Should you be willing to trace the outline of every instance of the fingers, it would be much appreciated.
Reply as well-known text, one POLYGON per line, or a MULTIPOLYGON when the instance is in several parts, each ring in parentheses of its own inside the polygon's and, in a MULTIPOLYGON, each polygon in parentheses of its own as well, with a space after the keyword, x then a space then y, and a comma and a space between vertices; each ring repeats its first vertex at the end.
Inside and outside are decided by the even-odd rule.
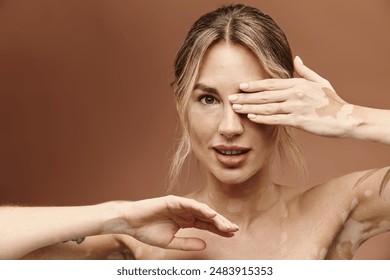
MULTIPOLYGON (((206 243, 202 239, 191 237, 180 237, 174 236, 170 243, 165 247, 169 249, 174 249, 188 251, 195 251, 202 250, 206 248, 206 243)), ((218 228, 219 223, 214 224, 200 220, 196 220, 192 226, 192 227, 203 230, 206 230, 219 235, 223 237, 233 237, 235 233, 231 232, 225 232, 225 227, 218 228)), ((234 231, 238 230, 238 226, 237 228, 232 228, 229 230, 234 231)), ((220 214, 220 218, 223 218, 220 214)))
POLYGON ((282 114, 291 113, 291 111, 285 103, 271 103, 269 104, 259 104, 255 105, 237 104, 233 104, 232 109, 233 107, 234 111, 240 114, 250 114, 263 115, 282 114))
POLYGON ((233 104, 261 104, 268 103, 281 102, 286 100, 293 92, 294 94, 294 90, 279 90, 275 91, 267 91, 245 94, 237 94, 229 95, 228 100, 233 104))
POLYGON ((296 56, 294 60, 294 67, 296 72, 300 77, 310 81, 318 83, 322 85, 330 88, 333 89, 330 83, 325 79, 309 68, 303 64, 302 60, 297 56, 296 56))
MULTIPOLYGON (((274 91, 292 88, 297 84, 297 78, 283 79, 271 78, 267 79, 245 82, 240 84, 239 87, 241 91, 248 93, 255 92, 270 91, 274 91)), ((296 56, 294 60, 294 67, 297 74, 302 78, 309 81, 320 84, 321 85, 333 89, 330 83, 325 79, 309 68, 303 64, 302 60, 297 56, 296 56)))
POLYGON ((178 197, 174 196, 170 196, 169 198, 171 201, 166 203, 169 210, 175 217, 172 217, 178 224, 181 227, 193 227, 195 222, 198 220, 214 225, 220 232, 226 232, 237 231, 238 227, 227 219, 213 210, 208 206, 195 200, 191 199, 178 197))
POLYGON ((253 105, 240 105, 240 107, 236 108, 238 104, 233 104, 234 111, 240 114, 247 114, 247 116, 251 121, 262 124, 273 125, 293 125, 292 113, 293 113, 294 106, 283 103, 269 103, 271 104, 253 105))
POLYGON ((288 125, 295 126, 293 125, 291 116, 288 114, 265 115, 248 114, 248 117, 251 121, 262 124, 275 125, 288 125))
POLYGON ((269 91, 273 91, 278 90, 287 89, 293 86, 294 86, 295 82, 293 78, 291 79, 279 79, 274 78, 270 79, 266 79, 253 81, 246 82, 239 85, 240 90, 244 92, 248 92, 269 91))
POLYGON ((171 195, 166 197, 165 196, 166 202, 165 202, 167 210, 171 213, 178 215, 185 213, 186 214, 192 213, 196 215, 203 216, 207 218, 212 218, 216 216, 217 214, 216 212, 205 204, 195 201, 196 200, 180 197, 171 195))
POLYGON ((221 227, 221 223, 215 223, 215 224, 205 221, 199 219, 194 221, 193 227, 199 229, 208 231, 224 237, 230 237, 234 236, 234 232, 238 231, 238 227, 236 226, 232 228, 229 227, 227 232, 225 226, 221 227))

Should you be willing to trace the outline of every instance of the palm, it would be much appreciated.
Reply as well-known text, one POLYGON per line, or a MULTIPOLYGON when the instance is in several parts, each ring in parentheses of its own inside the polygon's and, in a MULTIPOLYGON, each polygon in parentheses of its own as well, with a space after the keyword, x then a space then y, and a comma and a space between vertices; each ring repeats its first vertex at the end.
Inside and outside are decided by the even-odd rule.
POLYGON ((131 235, 138 240, 147 244, 164 248, 188 250, 199 250, 205 247, 205 242, 197 238, 183 238, 175 236, 180 228, 194 227, 199 229, 208 230, 225 237, 233 236, 232 232, 237 230, 237 227, 205 205, 190 199, 172 196, 165 197, 136 202, 135 211, 129 214, 134 218, 131 219, 131 235))

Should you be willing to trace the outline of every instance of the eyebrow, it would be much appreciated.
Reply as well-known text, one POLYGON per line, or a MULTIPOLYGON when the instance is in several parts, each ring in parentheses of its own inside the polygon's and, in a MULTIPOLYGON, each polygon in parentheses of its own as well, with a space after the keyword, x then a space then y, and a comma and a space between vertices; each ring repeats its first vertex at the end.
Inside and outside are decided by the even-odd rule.
POLYGON ((193 90, 197 90, 198 89, 203 91, 206 92, 214 94, 219 94, 218 90, 216 88, 210 87, 201 83, 197 83, 194 87, 193 90))

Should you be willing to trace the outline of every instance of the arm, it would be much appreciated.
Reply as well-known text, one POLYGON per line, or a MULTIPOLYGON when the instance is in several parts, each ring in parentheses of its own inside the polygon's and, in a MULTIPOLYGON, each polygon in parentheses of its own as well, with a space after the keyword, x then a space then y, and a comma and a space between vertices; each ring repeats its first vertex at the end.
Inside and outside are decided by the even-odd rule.
POLYGON ((257 81, 252 81, 241 84, 240 89, 246 94, 236 94, 230 97, 233 108, 237 113, 247 114, 249 119, 255 122, 274 125, 286 125, 295 127, 317 135, 336 137, 345 137, 378 142, 390 145, 390 110, 380 110, 349 104, 338 96, 329 82, 304 65, 298 56, 294 61, 296 73, 302 78, 282 79, 268 79, 257 81))
MULTIPOLYGON (((205 248, 205 242, 197 238, 181 238, 174 236, 180 228, 193 227, 210 231, 225 237, 231 237, 238 228, 206 205, 190 199, 173 196, 156 198, 132 202, 121 201, 109 202, 96 205, 71 207, 0 207, 0 222, 2 226, 0 235, 0 259, 13 259, 20 258, 40 248, 70 240, 80 240, 86 236, 91 236, 111 234, 125 234, 151 245, 170 249, 193 250, 201 250, 205 248)), ((56 246, 60 249, 64 246, 56 246)))
POLYGON ((360 124, 352 129, 347 136, 348 137, 357 139, 366 140, 383 143, 384 144, 390 144, 390 110, 383 110, 370 108, 359 106, 354 106, 354 114, 357 118, 361 120, 360 124))
MULTIPOLYGON (((349 104, 338 96, 329 82, 304 65, 299 58, 295 58, 294 64, 296 72, 302 78, 282 79, 268 79, 257 81, 251 81, 240 84, 240 88, 244 93, 233 94, 229 98, 236 113, 247 114, 248 118, 254 122, 275 125, 288 125, 319 135, 333 137, 345 137, 378 142, 390 145, 390 110, 380 110, 349 104)), ((340 193, 340 185, 346 193, 348 210, 353 212, 348 217, 351 222, 345 227, 361 226, 362 240, 366 240, 376 234, 390 230, 390 192, 389 188, 390 180, 390 166, 379 169, 364 171, 346 175, 341 179, 331 180, 340 193)), ((360 229, 348 229, 355 233, 360 229)), ((331 198, 333 193, 329 193, 331 198)))

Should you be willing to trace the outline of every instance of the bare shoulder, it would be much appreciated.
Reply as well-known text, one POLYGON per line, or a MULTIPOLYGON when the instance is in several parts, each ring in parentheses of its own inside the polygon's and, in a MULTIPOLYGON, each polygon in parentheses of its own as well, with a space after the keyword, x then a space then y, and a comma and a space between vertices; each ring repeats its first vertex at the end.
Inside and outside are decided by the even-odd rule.
POLYGON ((333 179, 308 189, 303 195, 303 205, 310 205, 313 203, 328 211, 334 210, 335 216, 342 216, 342 225, 334 244, 338 244, 339 247, 343 244, 351 245, 353 248, 347 252, 354 252, 360 244, 374 236, 390 230, 390 192, 389 188, 390 168, 386 167, 355 172, 333 179))
POLYGON ((341 176, 316 185, 309 188, 302 194, 303 198, 318 199, 324 199, 325 197, 329 197, 337 201, 337 198, 346 199, 357 202, 363 202, 367 200, 367 198, 377 198, 382 195, 386 191, 386 187, 389 185, 390 173, 390 167, 385 167, 383 168, 378 168, 367 170, 358 171, 341 176))

